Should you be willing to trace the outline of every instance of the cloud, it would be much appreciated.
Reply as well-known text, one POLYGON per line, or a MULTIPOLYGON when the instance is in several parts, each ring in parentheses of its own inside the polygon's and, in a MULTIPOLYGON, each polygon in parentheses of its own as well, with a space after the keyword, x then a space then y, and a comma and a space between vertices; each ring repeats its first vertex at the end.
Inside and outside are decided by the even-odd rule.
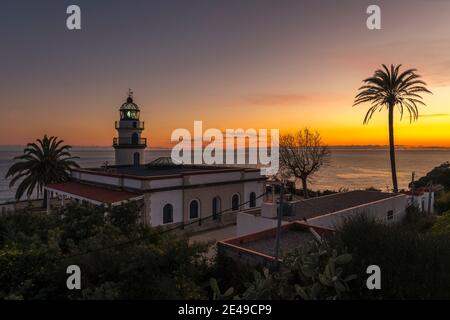
POLYGON ((423 115, 419 115, 419 117, 446 117, 450 115, 448 114, 421 114, 423 115))

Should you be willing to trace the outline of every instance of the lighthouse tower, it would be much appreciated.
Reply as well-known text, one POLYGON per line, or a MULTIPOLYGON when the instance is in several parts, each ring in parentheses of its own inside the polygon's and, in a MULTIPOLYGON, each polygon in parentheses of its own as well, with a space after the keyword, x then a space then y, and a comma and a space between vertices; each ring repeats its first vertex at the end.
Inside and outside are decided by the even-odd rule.
POLYGON ((139 120, 140 109, 133 101, 133 94, 131 90, 129 90, 128 97, 125 103, 123 103, 119 110, 120 114, 120 120, 115 122, 115 127, 118 132, 118 137, 113 139, 113 146, 115 150, 115 165, 133 165, 137 166, 145 162, 145 149, 147 145, 145 138, 141 138, 141 134, 144 129, 144 122, 139 120))

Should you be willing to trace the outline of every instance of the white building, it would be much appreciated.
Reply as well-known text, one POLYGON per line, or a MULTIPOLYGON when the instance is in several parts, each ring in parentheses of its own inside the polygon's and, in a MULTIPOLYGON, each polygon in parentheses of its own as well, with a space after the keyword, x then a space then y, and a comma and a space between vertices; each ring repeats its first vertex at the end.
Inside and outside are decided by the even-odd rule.
POLYGON ((140 137, 145 125, 139 119, 139 107, 134 103, 130 93, 126 103, 120 107, 120 120, 116 124, 119 135, 114 141, 116 165, 98 168, 73 169, 71 173, 70 181, 46 185, 46 189, 61 200, 62 206, 67 201, 81 201, 98 205, 117 205, 130 201, 139 201, 142 205, 142 219, 144 223, 154 226, 179 224, 195 230, 213 228, 236 223, 236 212, 261 207, 265 184, 265 177, 260 174, 260 169, 253 169, 238 167, 175 164, 168 158, 160 158, 148 164, 143 164, 146 140, 140 137))
POLYGON ((430 190, 427 188, 417 188, 414 192, 410 191, 406 192, 408 204, 413 205, 419 209, 420 211, 425 212, 434 213, 434 191, 430 190))
MULTIPOLYGON (((303 200, 287 201, 283 211, 282 224, 286 224, 296 221, 306 221, 309 225, 335 229, 348 218, 361 214, 364 214, 377 220, 388 223, 399 221, 404 217, 406 208, 408 204, 406 195, 373 191, 359 191, 353 191, 333 194, 325 196, 303 200)), ((239 213, 237 219, 237 236, 250 234, 268 229, 273 228, 277 225, 277 208, 279 207, 277 198, 268 196, 265 200, 260 209, 247 212, 239 213)))

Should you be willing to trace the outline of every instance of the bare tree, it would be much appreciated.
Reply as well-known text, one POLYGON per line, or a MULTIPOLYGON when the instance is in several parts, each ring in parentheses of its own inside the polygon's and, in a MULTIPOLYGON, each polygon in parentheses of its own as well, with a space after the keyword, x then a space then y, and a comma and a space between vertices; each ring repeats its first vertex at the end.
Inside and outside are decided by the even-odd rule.
POLYGON ((280 136, 280 147, 279 151, 280 157, 280 165, 282 172, 287 172, 292 176, 301 180, 303 189, 304 197, 308 198, 307 184, 311 177, 323 166, 329 163, 331 153, 328 147, 323 144, 321 136, 318 131, 312 131, 306 128, 298 131, 296 134, 288 134, 280 136))

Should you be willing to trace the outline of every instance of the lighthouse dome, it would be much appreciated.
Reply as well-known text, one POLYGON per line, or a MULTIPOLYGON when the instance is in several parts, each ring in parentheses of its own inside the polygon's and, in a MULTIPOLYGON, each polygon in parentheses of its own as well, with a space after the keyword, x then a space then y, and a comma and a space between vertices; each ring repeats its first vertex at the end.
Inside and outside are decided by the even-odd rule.
POLYGON ((124 102, 120 108, 120 116, 121 120, 139 120, 139 116, 140 112, 139 108, 137 104, 133 102, 133 99, 131 89, 128 96, 128 97, 125 103, 124 102))
POLYGON ((139 111, 139 108, 137 104, 133 102, 133 98, 130 96, 129 96, 126 101, 125 104, 124 102, 120 108, 120 110, 135 110, 139 111))

